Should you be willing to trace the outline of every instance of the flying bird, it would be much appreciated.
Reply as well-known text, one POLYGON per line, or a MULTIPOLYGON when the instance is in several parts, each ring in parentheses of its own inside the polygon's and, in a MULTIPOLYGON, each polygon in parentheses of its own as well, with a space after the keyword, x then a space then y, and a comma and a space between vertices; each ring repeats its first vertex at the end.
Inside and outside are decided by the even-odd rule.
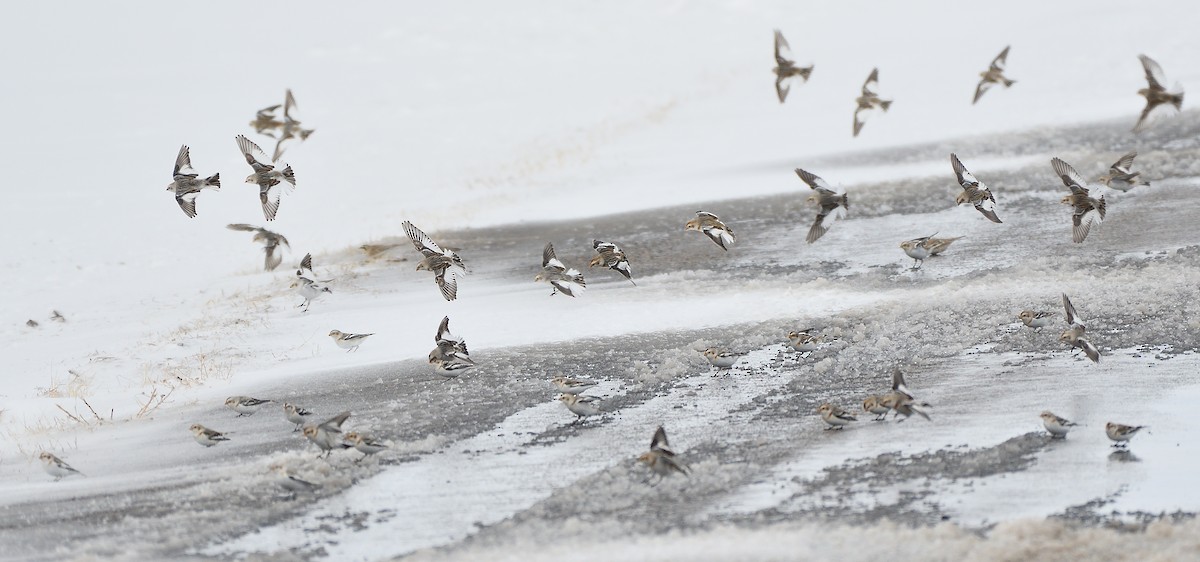
POLYGON ((776 65, 772 72, 776 75, 775 87, 780 103, 784 103, 790 89, 790 78, 798 77, 807 82, 814 66, 802 67, 796 66, 788 43, 780 31, 774 30, 774 53, 776 65))
POLYGON ((727 252, 729 246, 734 243, 735 237, 732 229, 725 225, 715 214, 703 211, 697 211, 697 217, 690 220, 685 224, 685 231, 700 231, 727 252))
POLYGON ((202 190, 207 189, 219 190, 220 186, 219 173, 203 179, 199 178, 190 161, 190 148, 186 145, 182 145, 177 155, 173 170, 173 180, 167 187, 167 191, 173 191, 178 205, 189 218, 194 218, 197 214, 195 204, 196 199, 202 190))
POLYGON ((981 79, 977 86, 974 96, 972 104, 977 103, 984 93, 990 89, 994 84, 1003 84, 1006 88, 1011 86, 1015 81, 1007 78, 1003 75, 1006 65, 1006 60, 1010 47, 1006 46, 996 58, 992 62, 989 68, 985 71, 980 73, 981 79))
POLYGON ((842 187, 835 188, 820 177, 797 167, 794 172, 815 192, 807 198, 807 202, 815 204, 818 208, 818 213, 806 236, 806 242, 812 244, 823 236, 837 219, 845 219, 848 209, 848 197, 842 187))
POLYGON ((583 275, 576 269, 568 268, 556 257, 552 243, 547 243, 543 251, 542 270, 535 277, 536 282, 546 282, 552 285, 552 295, 559 292, 571 297, 575 297, 583 293, 586 287, 583 275))
POLYGON ((341 426, 352 414, 348 411, 339 414, 319 424, 308 423, 303 428, 303 435, 325 452, 323 456, 328 456, 334 448, 348 448, 352 446, 344 444, 341 439, 341 426))
POLYGON ((252 241, 262 243, 265 256, 264 259, 264 270, 271 271, 278 267, 282 261, 282 253, 276 253, 277 248, 282 245, 290 249, 290 245, 286 238, 282 235, 266 229, 248 224, 240 223, 227 225, 227 229, 238 231, 255 232, 252 241))
POLYGON ((878 86, 878 69, 874 68, 862 86, 860 97, 856 98, 856 109, 854 115, 853 136, 857 137, 872 111, 877 108, 886 113, 893 100, 883 100, 875 93, 878 86))
POLYGON ((661 479, 675 472, 688 476, 689 472, 688 468, 676 459, 676 455, 670 448, 664 428, 659 426, 653 435, 649 451, 640 455, 636 461, 643 463, 656 475, 661 479))
POLYGON ((1101 183, 1108 187, 1124 192, 1128 191, 1134 187, 1141 186, 1149 187, 1149 183, 1142 180, 1139 172, 1132 172, 1132 164, 1138 153, 1134 150, 1122 156, 1110 166, 1108 173, 1098 178, 1097 183, 1101 183))
POLYGON ((274 220, 280 203, 282 187, 282 183, 286 182, 294 188, 296 184, 294 173, 291 167, 285 163, 268 160, 262 149, 243 135, 238 135, 235 140, 246 161, 253 168, 253 173, 246 177, 245 183, 256 184, 260 187, 260 200, 266 221, 274 220), (283 170, 277 170, 276 165, 283 166, 283 170))
POLYGON ((293 139, 306 140, 316 129, 304 129, 300 127, 301 123, 294 115, 296 107, 296 103, 291 90, 287 89, 285 97, 283 120, 279 127, 280 132, 272 159, 274 161, 278 161, 284 150, 283 143, 288 140, 293 139))
POLYGON ((953 152, 950 156, 952 167, 956 175, 959 184, 963 191, 956 196, 956 204, 961 205, 965 203, 970 203, 984 216, 994 223, 1002 223, 996 213, 996 202, 992 194, 985 184, 976 179, 965 167, 953 152))
POLYGON ((1177 81, 1170 90, 1166 89, 1166 77, 1160 65, 1152 59, 1144 55, 1138 55, 1144 69, 1148 87, 1138 90, 1138 94, 1143 96, 1146 100, 1146 105, 1133 129, 1134 132, 1140 132, 1148 128, 1152 121, 1148 119, 1152 112, 1161 107, 1172 115, 1178 113, 1182 105, 1184 94, 1183 88, 1177 81))
POLYGON ((630 265, 626 255, 620 247, 613 243, 605 242, 598 240, 592 240, 593 247, 597 254, 589 263, 589 268, 594 266, 601 265, 618 272, 636 286, 636 283, 632 281, 630 265))
POLYGON ((442 248, 426 234, 409 221, 404 221, 401 225, 417 250, 423 255, 423 259, 417 264, 416 271, 427 270, 433 272, 435 276, 434 280, 438 286, 445 300, 452 301, 456 299, 457 293, 457 276, 466 273, 466 268, 458 254, 451 250, 442 248))
POLYGON ((1060 201, 1064 204, 1071 205, 1074 209, 1072 217, 1073 225, 1073 242, 1082 243, 1086 238, 1093 224, 1100 224, 1105 217, 1106 207, 1105 197, 1101 192, 1098 197, 1093 196, 1093 191, 1100 193, 1100 186, 1096 186, 1089 188, 1087 183, 1079 173, 1067 163, 1056 157, 1051 162, 1053 168, 1064 184, 1072 192, 1060 201))
POLYGON ((1077 348, 1081 349, 1089 359, 1098 364, 1100 357, 1099 351, 1086 337, 1086 327, 1067 295, 1063 293, 1063 302, 1066 313, 1066 319, 1069 329, 1063 332, 1060 337, 1060 341, 1071 345, 1072 349, 1077 348))

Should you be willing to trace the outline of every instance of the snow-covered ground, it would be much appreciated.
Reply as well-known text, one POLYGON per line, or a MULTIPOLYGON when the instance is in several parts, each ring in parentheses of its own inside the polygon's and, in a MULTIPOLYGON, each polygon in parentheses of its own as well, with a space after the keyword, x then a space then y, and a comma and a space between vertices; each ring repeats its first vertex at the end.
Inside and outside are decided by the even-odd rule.
MULTIPOLYGON (((1002 5, 757 2, 743 3, 368 4, 333 14, 326 3, 281 3, 188 9, 157 3, 61 6, 28 3, 0 22, 1 68, 9 76, 0 149, 6 182, 0 220, 9 297, 0 302, 5 372, 0 379, 0 542, 18 547, 2 556, 220 556, 258 551, 372 560, 439 546, 423 556, 469 557, 482 548, 532 558, 530 539, 552 533, 584 548, 607 549, 614 534, 637 534, 645 558, 669 558, 707 543, 742 544, 764 534, 812 542, 818 520, 836 526, 828 548, 844 552, 866 535, 896 531, 900 540, 942 540, 995 559, 970 531, 987 527, 1008 542, 1048 516, 1089 524, 1140 521, 1155 513, 1200 509, 1186 469, 1200 454, 1192 442, 1200 318, 1195 292, 1200 116, 1189 112, 1138 137, 1128 132, 1141 109, 1139 52, 1157 58, 1172 81, 1200 84, 1200 41, 1185 2, 1149 3, 1135 11, 1115 2, 1006 3, 1002 5), (233 136, 246 133, 269 149, 246 123, 291 87, 312 137, 285 153, 299 180, 269 227, 286 235, 292 246, 278 272, 260 272, 261 250, 225 223, 265 224, 233 136), (232 393, 293 400, 324 414, 353 410, 350 425, 391 437, 397 445, 381 462, 317 461, 274 410, 238 420, 219 404, 232 393), (1060 155, 1091 179, 1131 148, 1154 188, 1112 196, 1108 218, 1083 245, 1073 245, 1049 158, 1060 155), (937 406, 933 423, 872 424, 827 434, 812 409, 826 399, 850 406, 882 385, 894 365, 910 368, 910 384, 937 406), (617 241, 630 253, 637 287, 606 271, 588 270, 589 291, 573 301, 532 283, 546 241, 576 268, 587 264, 591 238, 617 241), (1100 366, 1069 358, 1050 329, 1036 335, 1014 323, 1021 308, 1057 309, 1063 291, 1070 294, 1107 354, 1100 366), (406 218, 461 252, 472 269, 454 303, 443 302, 398 227, 406 218), (851 192, 852 216, 811 247, 801 241, 812 218, 795 166, 803 166, 851 192), (545 380, 559 372, 602 378, 613 416, 573 429, 545 380), (433 382, 423 359, 444 314, 484 365, 459 382, 433 382), (661 422, 694 470, 693 478, 647 486, 631 463, 661 422), (183 142, 200 174, 222 173, 224 188, 199 197, 197 219, 186 219, 166 192, 168 165, 183 142), (1004 224, 989 224, 972 209, 954 208, 950 150, 995 190, 1004 224), (778 104, 771 72, 771 29, 783 30, 801 64, 815 63, 813 77, 778 104), (301 315, 287 286, 298 258, 308 251, 335 291, 301 315), (896 104, 851 138, 853 99, 871 67, 880 68, 880 94, 896 104), (896 244, 934 231, 967 237, 916 273, 896 244), (728 254, 682 225, 698 207, 720 214, 740 237, 728 254), (978 73, 1007 44, 1014 86, 969 104, 978 73), (752 351, 747 369, 713 379, 694 349, 711 344, 752 351), (265 470, 281 462, 323 485, 316 495, 281 500, 265 470), (814 326, 839 339, 808 359, 781 352, 783 331, 814 326), (1152 425, 1127 455, 1111 455, 1101 429, 1107 420, 1152 425), (1085 423, 1065 444, 1034 437, 1042 408, 1085 423), (51 483, 35 457, 52 450, 89 476, 51 483), (197 421, 234 433, 232 442, 204 451, 186 429, 197 421), (377 333, 356 354, 344 354, 324 335, 331 329, 377 333), (402 245, 373 260, 356 247, 380 241, 402 245)), ((1186 523, 1139 539, 1181 549, 1186 523)))

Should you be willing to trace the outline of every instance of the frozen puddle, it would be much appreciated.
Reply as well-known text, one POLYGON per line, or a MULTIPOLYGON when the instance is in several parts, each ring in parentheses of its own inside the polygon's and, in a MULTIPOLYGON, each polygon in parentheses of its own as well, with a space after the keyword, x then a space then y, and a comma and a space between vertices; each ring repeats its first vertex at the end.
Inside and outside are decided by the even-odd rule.
MULTIPOLYGON (((572 416, 558 401, 549 401, 514 414, 489 431, 452 444, 417 461, 392 467, 328 500, 304 515, 206 549, 206 555, 226 556, 254 552, 298 551, 322 554, 336 560, 380 559, 457 541, 475 532, 480 526, 496 523, 550 496, 555 488, 568 486, 580 478, 621 463, 628 463, 645 449, 656 425, 663 424, 677 437, 671 441, 678 452, 687 450, 686 435, 701 435, 714 419, 751 417, 754 411, 729 412, 793 379, 802 371, 793 368, 770 376, 759 374, 779 353, 781 345, 750 352, 738 365, 758 372, 738 368, 714 378, 709 370, 680 380, 667 395, 652 398, 641 405, 606 414, 604 422, 588 421, 564 440, 547 444, 531 444, 539 434, 571 422, 572 416)), ((615 390, 610 383, 593 394, 615 390)))

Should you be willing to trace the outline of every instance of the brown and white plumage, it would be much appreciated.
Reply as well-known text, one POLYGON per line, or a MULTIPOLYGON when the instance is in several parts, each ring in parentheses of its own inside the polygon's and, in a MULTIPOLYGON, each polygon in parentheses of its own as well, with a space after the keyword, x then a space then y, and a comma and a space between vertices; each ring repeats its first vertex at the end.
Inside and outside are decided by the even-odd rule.
POLYGON ((1149 426, 1132 426, 1110 422, 1106 422, 1106 434, 1110 440, 1115 441, 1114 446, 1118 447, 1122 447, 1126 446, 1128 441, 1139 431, 1149 426))
POLYGON ((552 295, 560 292, 572 297, 580 296, 586 288, 586 283, 582 273, 573 268, 569 268, 556 257, 552 243, 547 243, 543 250, 542 271, 535 276, 535 281, 549 283, 552 287, 552 295))
POLYGON ((66 477, 76 475, 83 476, 83 474, 53 454, 48 452, 41 452, 39 458, 43 463, 43 468, 46 473, 54 477, 56 481, 66 477))
POLYGON ((939 238, 930 238, 925 244, 929 251, 930 257, 936 256, 946 251, 952 243, 966 237, 964 236, 957 236, 959 237, 939 238))
POLYGON ((299 431, 304 424, 308 423, 309 417, 313 415, 312 411, 295 405, 288 402, 283 402, 283 408, 286 420, 296 425, 294 431, 299 431))
POLYGON ((581 379, 570 378, 560 375, 551 379, 551 382, 560 393, 569 394, 580 394, 597 385, 596 381, 581 379))
POLYGON ((423 257, 416 267, 416 271, 427 270, 433 272, 435 276, 434 280, 445 300, 452 301, 456 299, 457 293, 457 277, 466 273, 466 267, 456 252, 448 249, 444 249, 436 243, 426 234, 409 221, 404 221, 401 225, 417 250, 421 253, 423 257))
POLYGON ((664 428, 660 425, 653 435, 649 451, 640 455, 637 460, 647 466, 653 473, 661 478, 676 472, 688 477, 689 469, 677 459, 675 454, 670 448, 664 428))
POLYGON ((1146 104, 1134 128, 1134 132, 1140 132, 1146 129, 1152 121, 1148 119, 1152 113, 1162 107, 1174 115, 1181 109, 1184 93, 1182 86, 1176 82, 1169 91, 1166 87, 1167 81, 1161 66, 1154 60, 1144 55, 1138 55, 1143 67, 1148 85, 1137 92, 1146 99, 1146 104))
POLYGON ((347 353, 357 351, 358 348, 366 339, 375 334, 371 333, 359 334, 345 333, 335 329, 330 331, 329 335, 340 348, 345 349, 347 353))
POLYGON ((862 86, 860 96, 856 98, 856 106, 853 125, 853 136, 857 137, 872 111, 877 108, 884 112, 888 110, 893 100, 882 100, 876 92, 878 85, 878 69, 874 68, 862 86))
POLYGON ((827 429, 840 429, 852 422, 857 421, 856 417, 838 406, 830 403, 824 403, 818 408, 818 412, 823 420, 830 426, 827 429))
POLYGON ((1108 173, 1098 178, 1097 183, 1101 183, 1108 187, 1126 192, 1134 187, 1141 186, 1149 187, 1150 183, 1140 179, 1140 172, 1132 172, 1133 162, 1138 153, 1135 149, 1122 156, 1110 166, 1108 173))
POLYGON ((253 414, 266 404, 271 403, 273 400, 265 399, 259 399, 247 396, 242 396, 230 396, 225 400, 224 405, 228 408, 238 412, 238 417, 248 416, 253 414))
POLYGON ((729 369, 746 354, 714 348, 707 348, 701 352, 710 364, 718 368, 718 370, 729 369))
POLYGON ((1015 81, 1007 78, 1003 75, 1006 65, 1006 60, 1010 46, 1006 46, 996 58, 992 62, 987 70, 980 73, 981 79, 977 86, 974 96, 972 104, 977 103, 984 93, 995 84, 1003 84, 1006 88, 1011 86, 1015 81))
POLYGON ((824 337, 823 335, 815 335, 811 333, 812 329, 790 330, 787 337, 793 350, 803 353, 814 351, 818 348, 824 337))
POLYGON ((449 329, 449 317, 445 316, 439 325, 435 338, 436 347, 429 353, 428 360, 453 361, 475 364, 473 360, 469 357, 469 353, 464 339, 451 333, 449 329))
POLYGON ((935 234, 902 242, 899 246, 910 258, 914 259, 914 264, 912 269, 918 269, 922 265, 924 260, 929 257, 931 253, 928 247, 928 242, 936 233, 935 234))
POLYGON ((1044 411, 1040 415, 1046 430, 1055 438, 1064 438, 1070 430, 1071 427, 1075 427, 1077 424, 1066 419, 1058 416, 1048 411, 1044 411))
POLYGON ((904 416, 905 421, 915 413, 930 421, 931 419, 926 410, 930 405, 924 402, 918 403, 907 387, 901 369, 895 368, 892 374, 892 391, 879 399, 879 405, 895 412, 895 417, 904 416))
POLYGON ((1063 302, 1066 314, 1066 321, 1069 326, 1068 330, 1064 331, 1060 337, 1060 341, 1082 350, 1089 359, 1096 363, 1100 362, 1100 354, 1098 350, 1086 336, 1086 327, 1067 295, 1063 293, 1063 302))
POLYGON ((1073 209, 1072 219, 1073 225, 1072 238, 1075 243, 1082 243, 1086 238, 1093 224, 1098 224, 1103 221, 1106 211, 1105 197, 1101 192, 1097 198, 1095 192, 1100 192, 1100 186, 1089 187, 1087 183, 1077 171, 1064 161, 1056 157, 1052 159, 1051 163, 1054 170, 1071 193, 1060 200, 1064 204, 1071 205, 1073 209))
POLYGON ((956 154, 952 153, 950 159, 959 184, 963 190, 956 198, 956 204, 961 205, 965 203, 971 203, 981 214, 994 223, 1002 223, 996 213, 996 202, 992 194, 985 184, 981 182, 966 169, 956 154))
POLYGON ((193 424, 189 428, 193 435, 195 441, 199 444, 205 447, 211 447, 222 441, 228 441, 229 439, 225 434, 208 428, 200 424, 193 424))
POLYGON ((192 167, 190 160, 190 148, 186 145, 182 145, 177 155, 173 169, 173 181, 167 186, 167 190, 174 192, 177 204, 189 218, 194 218, 197 214, 195 204, 196 199, 202 190, 207 189, 219 190, 220 186, 219 173, 206 178, 201 179, 192 167))
POLYGON ((876 416, 872 421, 883 421, 886 419, 886 415, 890 412, 890 408, 881 404, 881 398, 878 396, 873 394, 866 397, 862 404, 864 411, 876 416))
POLYGON ((1032 328, 1039 329, 1049 324, 1057 313, 1050 311, 1043 311, 1023 310, 1018 316, 1024 325, 1032 328))
POLYGON ((293 139, 306 140, 316 129, 303 129, 299 120, 295 115, 296 107, 296 103, 291 90, 287 88, 285 96, 284 111, 283 119, 280 123, 279 128, 279 134, 272 160, 277 162, 284 151, 283 142, 293 139))
POLYGON ((593 247, 597 254, 589 263, 589 267, 594 267, 600 265, 607 267, 618 272, 636 286, 636 283, 632 281, 630 264, 626 255, 616 244, 593 239, 593 247))
POLYGON ((282 261, 282 253, 277 251, 279 246, 287 246, 290 250, 290 245, 287 239, 282 235, 264 228, 242 223, 228 224, 227 229, 238 231, 255 232, 252 241, 262 243, 264 252, 264 270, 270 271, 275 269, 282 261))
POLYGON ((807 202, 815 204, 818 208, 818 213, 806 237, 806 242, 810 244, 822 237, 837 219, 845 218, 848 210, 848 197, 842 187, 835 188, 820 177, 797 167, 794 172, 815 192, 807 198, 807 202))
POLYGON ((253 173, 246 177, 245 183, 257 184, 260 189, 260 200, 266 221, 274 220, 280 204, 282 188, 281 184, 285 182, 295 188, 296 182, 292 168, 285 163, 277 163, 272 160, 268 160, 266 154, 254 143, 242 135, 238 135, 235 140, 246 161, 253 168, 253 173), (276 166, 282 166, 282 170, 277 170, 276 166))
POLYGON ((815 66, 802 67, 796 66, 788 43, 779 30, 774 30, 774 54, 776 65, 772 70, 776 76, 775 87, 780 104, 785 102, 790 89, 790 78, 799 77, 806 82, 815 66))
POLYGON ((704 211, 697 211, 696 217, 688 221, 685 225, 685 231, 697 231, 702 233, 723 249, 727 251, 729 246, 733 244, 735 240, 734 232, 720 220, 718 216, 712 213, 704 211))
POLYGON ((387 442, 361 432, 352 432, 344 434, 344 440, 359 452, 363 453, 363 457, 359 458, 358 462, 370 456, 388 449, 389 446, 387 442))
POLYGON ((602 402, 600 398, 592 396, 564 393, 559 396, 559 401, 563 403, 568 410, 577 416, 576 420, 572 423, 576 423, 587 417, 599 415, 604 412, 600 407, 602 402))
POLYGON ((345 448, 350 447, 341 440, 341 426, 352 414, 348 411, 339 414, 319 424, 308 423, 303 428, 303 435, 321 449, 327 457, 334 448, 345 448))

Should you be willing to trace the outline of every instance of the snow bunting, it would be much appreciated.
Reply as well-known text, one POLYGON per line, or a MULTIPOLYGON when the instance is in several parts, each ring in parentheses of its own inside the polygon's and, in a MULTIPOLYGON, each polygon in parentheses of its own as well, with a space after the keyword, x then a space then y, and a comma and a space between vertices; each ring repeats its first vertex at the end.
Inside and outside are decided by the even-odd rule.
POLYGON ((958 236, 960 237, 942 238, 931 238, 926 241, 925 245, 929 252, 930 257, 936 256, 947 250, 952 243, 966 236, 958 236))
POLYGON ((1040 415, 1046 430, 1051 434, 1053 438, 1065 438, 1071 427, 1075 427, 1077 424, 1054 414, 1049 411, 1043 411, 1040 415))
POLYGON ((345 411, 319 424, 308 423, 303 426, 303 435, 322 450, 327 457, 334 448, 346 448, 350 446, 341 442, 341 426, 351 415, 350 411, 345 411))
POLYGON ((697 211, 697 217, 690 220, 685 224, 685 231, 700 231, 727 252, 729 246, 735 242, 735 237, 734 232, 719 219, 717 215, 704 211, 697 211))
POLYGON ((586 287, 584 277, 578 270, 566 267, 561 261, 556 258, 552 243, 547 243, 543 252, 542 271, 535 276, 535 282, 546 282, 552 285, 552 296, 559 291, 571 297, 575 297, 583 293, 586 287))
POLYGON ((923 263, 924 260, 930 256, 930 252, 926 244, 934 235, 927 236, 905 241, 900 244, 900 247, 909 257, 914 259, 914 265, 912 269, 919 269, 923 263))
POLYGON ((183 145, 178 152, 173 171, 173 180, 167 187, 167 191, 173 191, 178 205, 189 218, 194 218, 196 214, 195 200, 203 189, 219 190, 220 186, 219 173, 201 180, 191 165, 188 145, 183 145))
POLYGON ((836 189, 820 177, 800 168, 796 168, 795 172, 815 193, 807 198, 807 202, 815 204, 818 208, 818 213, 806 237, 806 242, 810 244, 822 237, 837 219, 845 219, 848 209, 848 197, 845 192, 840 186, 836 189))
POLYGON ((26 323, 25 323, 27 327, 32 328, 37 328, 41 325, 38 322, 32 319, 28 319, 26 323))
POLYGON ((340 348, 344 349, 348 352, 356 351, 361 344, 374 333, 358 334, 344 333, 336 329, 330 331, 329 335, 340 348))
POLYGON ((304 424, 308 423, 309 417, 313 415, 313 412, 284 401, 283 408, 286 419, 290 422, 296 425, 294 432, 300 430, 304 424))
POLYGON ((567 394, 580 394, 597 385, 597 381, 570 378, 560 375, 551 379, 551 382, 560 393, 567 394))
POLYGON ((1060 337, 1060 341, 1068 344, 1073 348, 1080 348, 1092 362, 1098 363, 1100 358, 1100 354, 1098 350, 1089 340, 1085 338, 1086 332, 1086 328, 1070 300, 1065 293, 1063 295, 1063 301, 1066 314, 1066 321, 1070 328, 1062 333, 1060 337))
POLYGON ((1111 422, 1106 422, 1106 433, 1109 439, 1115 442, 1113 447, 1122 447, 1126 446, 1128 441, 1139 431, 1149 426, 1131 426, 1119 424, 1111 422))
POLYGON ((332 294, 331 289, 305 277, 300 277, 290 285, 294 289, 305 299, 300 304, 296 305, 297 308, 303 307, 302 312, 307 312, 312 302, 327 293, 332 294))
POLYGON ((632 281, 630 265, 625 254, 616 244, 605 242, 598 240, 592 240, 593 247, 597 254, 589 263, 589 268, 599 265, 602 265, 618 272, 636 286, 636 283, 632 281))
POLYGON ((1141 186, 1149 187, 1150 183, 1143 181, 1140 177, 1140 172, 1135 172, 1131 170, 1133 162, 1138 153, 1135 149, 1124 155, 1111 165, 1108 173, 1098 178, 1096 183, 1101 183, 1108 187, 1124 192, 1128 191, 1134 187, 1141 186))
POLYGON ((196 442, 205 447, 211 447, 222 441, 228 441, 229 439, 226 434, 207 428, 200 424, 192 424, 189 429, 192 433, 196 442))
POLYGON ((440 323, 435 338, 436 348, 429 353, 428 357, 431 363, 436 358, 441 361, 460 362, 474 365, 474 361, 470 358, 464 339, 449 332, 449 319, 447 315, 440 323))
POLYGON ((729 369, 745 354, 712 348, 708 348, 701 352, 711 365, 716 366, 718 370, 725 369, 729 369))
POLYGON ((1132 131, 1139 132, 1148 127, 1151 122, 1148 118, 1157 108, 1162 107, 1169 111, 1171 115, 1178 113, 1181 108, 1184 94, 1183 88, 1177 81, 1170 91, 1166 89, 1166 77, 1160 65, 1155 61, 1144 55, 1139 55, 1148 84, 1147 88, 1140 89, 1137 93, 1146 99, 1146 105, 1132 131))
POLYGON ((788 42, 777 28, 774 32, 774 54, 776 65, 772 72, 776 75, 775 86, 777 96, 781 104, 785 101, 790 89, 790 78, 798 77, 807 82, 814 66, 802 67, 796 66, 788 42))
POLYGON ((355 462, 359 462, 369 456, 376 454, 389 448, 386 443, 370 436, 359 432, 349 432, 344 435, 344 440, 364 455, 355 462))
POLYGON ((878 86, 878 69, 874 68, 861 88, 861 95, 856 98, 856 109, 854 114, 853 133, 854 138, 858 136, 867 119, 875 108, 879 108, 883 112, 887 112, 893 100, 883 100, 875 93, 878 86))
POLYGON ((824 403, 817 409, 821 417, 829 426, 825 429, 840 429, 852 422, 857 421, 856 417, 838 406, 830 403, 824 403))
POLYGON ((790 331, 787 336, 793 350, 803 353, 814 351, 818 348, 824 336, 811 334, 811 329, 803 329, 790 331))
POLYGON ((1093 223, 1098 224, 1102 222, 1105 216, 1106 204, 1104 195, 1100 192, 1099 197, 1095 197, 1093 191, 1099 192, 1099 186, 1088 187, 1087 183, 1077 171, 1067 163, 1056 157, 1051 160, 1053 168, 1064 184, 1072 192, 1060 201, 1064 204, 1071 205, 1074 210, 1072 218, 1073 224, 1073 242, 1082 243, 1088 234, 1093 223))
POLYGON ((661 479, 675 472, 688 476, 689 472, 687 467, 677 460, 675 453, 671 450, 663 427, 659 426, 653 435, 649 451, 640 455, 636 461, 643 463, 656 475, 661 479))
POLYGON ((248 224, 240 223, 227 225, 227 229, 238 231, 255 232, 252 241, 262 243, 265 255, 264 262, 264 270, 271 271, 275 269, 282 261, 282 252, 276 253, 277 248, 281 245, 286 246, 290 249, 290 245, 287 239, 282 235, 266 229, 248 224))
POLYGON ((56 481, 68 476, 75 475, 83 476, 83 474, 51 453, 47 452, 41 452, 39 458, 43 463, 43 468, 46 473, 54 477, 56 481))
POLYGON ((959 184, 963 190, 956 196, 956 205, 961 205, 965 203, 971 203, 981 214, 994 223, 1002 223, 996 213, 996 202, 992 194, 985 184, 976 179, 965 167, 953 152, 950 156, 952 167, 956 175, 959 184))
POLYGON ((407 220, 402 225, 406 233, 417 250, 423 255, 423 259, 417 264, 416 271, 429 270, 435 275, 435 281, 446 301, 452 301, 456 299, 457 284, 457 276, 466 273, 466 267, 457 253, 448 249, 443 249, 426 234, 407 220))
POLYGON ((1026 326, 1032 328, 1039 329, 1048 325, 1056 314, 1055 312, 1045 311, 1040 311, 1024 310, 1017 316, 1026 326))
POLYGON ((435 373, 447 379, 456 378, 461 374, 475 367, 474 362, 460 360, 452 358, 448 359, 444 359, 438 356, 429 357, 428 363, 433 367, 435 373))
POLYGON ((603 413, 600 407, 601 399, 593 396, 564 393, 558 398, 568 410, 577 416, 576 420, 572 423, 578 423, 586 417, 599 415, 603 413))
POLYGON ((254 143, 240 134, 235 140, 246 161, 253 168, 253 173, 247 176, 245 183, 256 184, 260 189, 260 201, 266 221, 274 220, 280 203, 282 187, 281 183, 286 182, 295 188, 296 182, 292 168, 285 163, 278 163, 267 160, 266 154, 254 143), (283 170, 276 170, 277 165, 283 166, 283 170))
POLYGON ((286 90, 283 119, 278 128, 280 130, 272 160, 277 162, 284 151, 283 143, 291 139, 306 140, 316 129, 304 129, 300 127, 301 123, 295 116, 296 102, 290 89, 286 90))
POLYGON ((224 403, 226 407, 238 412, 238 417, 248 416, 254 414, 264 405, 273 401, 271 400, 258 399, 246 396, 231 396, 226 399, 224 403))
POLYGON ((286 491, 294 493, 308 491, 318 487, 318 485, 294 476, 282 465, 273 465, 269 468, 277 475, 277 484, 286 491))
POLYGON ((895 418, 903 415, 906 420, 915 413, 931 421, 930 415, 924 410, 931 406, 924 402, 918 403, 907 387, 901 369, 895 368, 892 375, 892 391, 880 399, 879 405, 895 412, 895 418))
POLYGON ((999 84, 1003 84, 1006 88, 1011 86, 1015 81, 1007 78, 1003 75, 1006 65, 1006 59, 1010 46, 1006 46, 996 58, 992 62, 987 70, 980 73, 981 79, 977 86, 974 96, 972 104, 976 104, 983 94, 990 89, 992 85, 999 84))
POLYGON ((862 405, 864 410, 865 411, 876 416, 873 421, 884 421, 891 408, 881 405, 881 398, 872 394, 865 398, 862 405))
POLYGON ((57 310, 52 310, 52 314, 50 317, 51 320, 56 322, 63 323, 66 321, 65 317, 57 310))
POLYGON ((254 128, 256 133, 271 137, 276 138, 275 130, 283 127, 283 121, 277 119, 274 112, 280 108, 282 104, 276 104, 257 111, 254 119, 249 124, 254 128))

